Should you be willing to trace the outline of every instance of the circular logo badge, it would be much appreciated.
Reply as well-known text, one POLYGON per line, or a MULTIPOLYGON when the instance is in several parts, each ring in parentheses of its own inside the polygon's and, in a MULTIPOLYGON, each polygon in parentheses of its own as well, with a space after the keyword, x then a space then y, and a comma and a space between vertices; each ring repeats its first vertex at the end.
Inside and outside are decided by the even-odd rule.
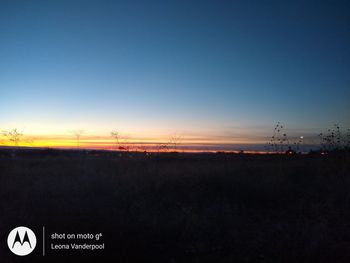
POLYGON ((27 227, 21 226, 13 229, 9 234, 7 240, 8 246, 11 251, 15 254, 20 256, 24 256, 29 254, 33 251, 35 247, 37 242, 36 237, 33 231, 27 227))

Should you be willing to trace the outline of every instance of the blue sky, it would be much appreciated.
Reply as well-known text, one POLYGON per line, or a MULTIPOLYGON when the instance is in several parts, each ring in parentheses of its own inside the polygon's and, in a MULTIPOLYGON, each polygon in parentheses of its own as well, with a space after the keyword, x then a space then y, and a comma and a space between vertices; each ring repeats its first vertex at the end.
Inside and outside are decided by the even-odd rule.
POLYGON ((126 133, 153 136, 165 136, 170 133, 178 132, 192 136, 219 136, 246 137, 270 134, 277 120, 285 123, 292 133, 296 131, 303 133, 325 129, 335 123, 339 123, 344 127, 350 127, 350 3, 346 1, 0 1, 0 128, 7 129, 15 127, 24 128, 30 133, 63 134, 67 129, 82 128, 97 134, 107 133, 112 129, 119 129, 126 133))

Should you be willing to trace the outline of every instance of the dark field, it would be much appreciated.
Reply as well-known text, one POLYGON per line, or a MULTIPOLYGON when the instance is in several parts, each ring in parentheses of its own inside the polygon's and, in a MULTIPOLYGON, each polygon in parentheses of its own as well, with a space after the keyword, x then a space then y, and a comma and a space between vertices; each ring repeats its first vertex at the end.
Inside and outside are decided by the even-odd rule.
POLYGON ((125 154, 121 156, 108 154, 90 155, 75 153, 51 155, 31 153, 23 156, 0 156, 0 262, 146 262, 222 262, 350 262, 350 156, 305 156, 197 154, 164 154, 149 156, 142 154, 125 154), (54 232, 63 233, 76 232, 103 233, 104 251, 57 251, 49 249, 50 244, 49 235, 54 232), (25 257, 19 257, 12 254, 7 247, 6 240, 11 229, 21 225, 28 226, 37 234, 38 244, 33 253, 25 257), (46 226, 46 255, 42 258, 42 226, 46 226))

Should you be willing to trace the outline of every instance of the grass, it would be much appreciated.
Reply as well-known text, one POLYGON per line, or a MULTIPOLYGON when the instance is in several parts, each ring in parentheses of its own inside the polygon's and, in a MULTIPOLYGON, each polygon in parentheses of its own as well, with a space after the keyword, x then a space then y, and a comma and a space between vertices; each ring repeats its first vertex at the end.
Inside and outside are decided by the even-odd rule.
MULTIPOLYGON (((107 250, 83 253, 61 252, 47 250, 46 262, 91 262, 107 260, 119 262, 143 262, 147 260, 154 262, 350 262, 350 157, 345 155, 329 156, 240 155, 212 154, 161 154, 153 156, 127 153, 121 156, 111 154, 87 155, 60 153, 54 156, 46 154, 32 154, 14 157, 0 156, 0 207, 1 215, 0 232, 6 234, 14 227, 20 225, 30 226, 36 233, 41 233, 41 227, 46 225, 47 233, 60 232, 103 232, 107 250)), ((1 243, 0 258, 6 262, 18 262, 18 258, 9 252, 5 242, 1 243)), ((39 247, 27 258, 38 261, 41 256, 41 247, 39 247)))

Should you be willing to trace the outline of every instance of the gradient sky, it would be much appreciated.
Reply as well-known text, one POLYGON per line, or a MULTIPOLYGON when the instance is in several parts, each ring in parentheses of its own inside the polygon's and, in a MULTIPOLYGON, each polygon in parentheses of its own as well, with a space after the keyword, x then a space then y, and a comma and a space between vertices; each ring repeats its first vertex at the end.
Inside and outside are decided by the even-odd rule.
POLYGON ((16 127, 33 136, 63 136, 73 129, 83 129, 91 136, 107 136, 112 129, 118 129, 122 133, 132 138, 156 140, 177 133, 197 141, 234 142, 256 142, 265 136, 270 136, 276 121, 282 121, 288 128, 289 134, 302 135, 316 133, 337 123, 346 128, 350 126, 350 1, 142 1, 2 1, 0 7, 0 128, 4 130, 16 127))

